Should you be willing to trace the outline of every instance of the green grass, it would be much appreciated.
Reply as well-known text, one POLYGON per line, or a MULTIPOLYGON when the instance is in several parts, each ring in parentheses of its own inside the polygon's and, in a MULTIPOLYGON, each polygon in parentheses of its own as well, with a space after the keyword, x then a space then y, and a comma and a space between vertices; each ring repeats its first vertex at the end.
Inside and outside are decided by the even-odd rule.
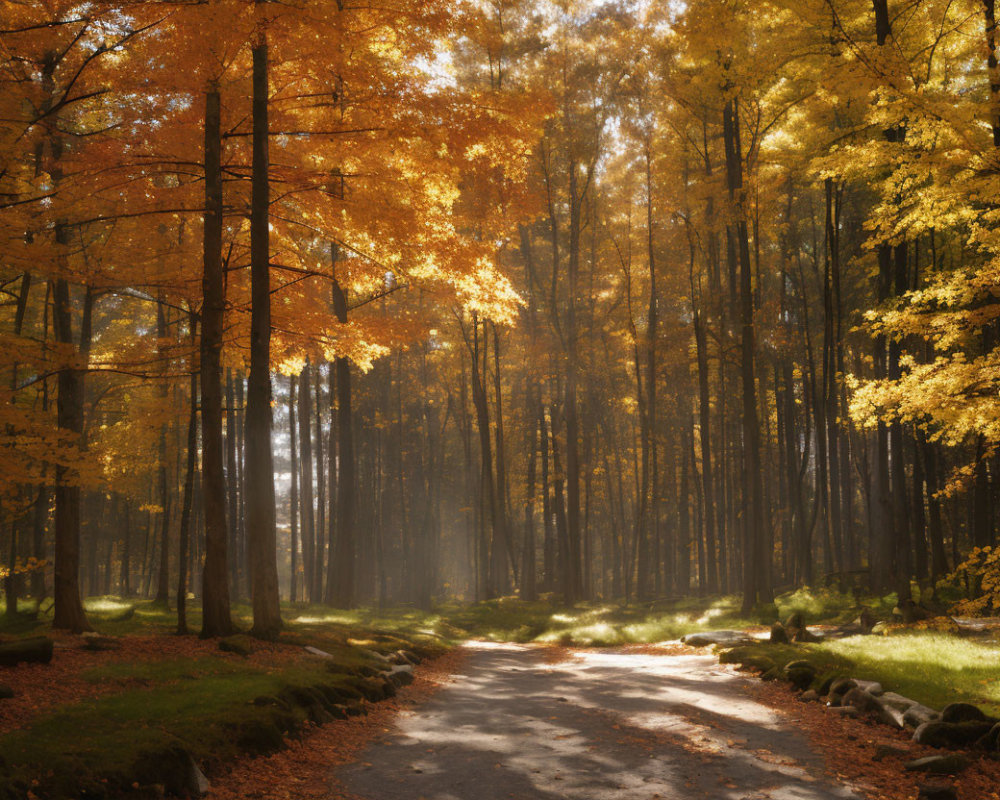
MULTIPOLYGON (((236 758, 241 752, 272 749, 280 744, 280 731, 299 727, 311 711, 296 699, 296 690, 339 692, 349 701, 379 665, 368 651, 389 652, 403 647, 426 656, 442 652, 448 644, 434 632, 406 634, 414 619, 401 613, 384 620, 366 611, 337 619, 291 621, 280 639, 285 644, 316 646, 332 656, 330 660, 303 658, 272 665, 220 653, 132 663, 112 660, 87 670, 80 676, 92 685, 114 686, 114 693, 50 709, 32 721, 30 727, 0 737, 0 747, 11 784, 23 786, 37 780, 49 797, 77 796, 84 787, 92 794, 103 786, 113 793, 129 786, 135 778, 135 766, 177 745, 190 752, 197 762, 209 766, 236 758), (284 698, 256 705, 257 698, 284 698)), ((113 598, 92 598, 86 603, 95 627, 104 635, 172 635, 176 624, 173 613, 145 602, 133 605, 113 598)), ((43 616, 34 626, 34 633, 45 632, 48 623, 43 616)), ((252 639, 242 635, 239 639, 253 648, 252 639)), ((234 617, 249 622, 239 608, 234 617)), ((0 797, 4 797, 4 779, 0 776, 0 797)))
MULTIPOLYGON (((558 643, 588 646, 616 646, 634 643, 648 643, 677 639, 688 633, 723 628, 743 628, 769 623, 778 618, 784 619, 796 610, 804 613, 809 623, 841 623, 856 618, 861 610, 852 596, 832 591, 801 590, 777 597, 775 605, 748 616, 741 613, 739 597, 693 598, 665 604, 623 606, 607 603, 582 603, 568 608, 547 599, 530 603, 508 598, 473 604, 447 604, 436 609, 437 615, 424 623, 439 631, 464 631, 469 636, 499 641, 558 643)), ((895 596, 871 600, 866 603, 877 616, 888 616, 895 601, 895 596)))
POLYGON ((775 676, 789 661, 804 659, 816 666, 819 684, 824 677, 834 674, 881 682, 885 690, 897 692, 938 710, 950 702, 963 701, 978 705, 991 715, 1000 716, 1000 643, 986 640, 977 641, 943 633, 924 631, 910 631, 892 636, 858 636, 816 644, 790 645, 757 644, 734 648, 722 654, 722 661, 745 664, 775 676))
POLYGON ((880 681, 885 687, 939 709, 948 703, 959 699, 980 705, 992 715, 1000 716, 1000 643, 972 640, 935 632, 911 632, 889 637, 853 637, 820 645, 822 651, 849 661, 860 676, 880 681))

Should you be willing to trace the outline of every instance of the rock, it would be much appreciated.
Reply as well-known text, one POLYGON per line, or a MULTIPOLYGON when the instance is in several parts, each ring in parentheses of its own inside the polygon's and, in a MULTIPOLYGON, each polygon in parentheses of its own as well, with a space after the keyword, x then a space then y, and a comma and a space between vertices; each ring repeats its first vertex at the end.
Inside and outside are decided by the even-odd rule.
POLYGON ((961 748, 972 744, 991 731, 993 725, 989 722, 978 722, 974 721, 960 722, 931 721, 920 725, 914 733, 913 740, 917 743, 939 748, 961 748))
POLYGON ((932 722, 940 719, 940 714, 933 709, 918 703, 916 703, 906 710, 903 720, 906 727, 914 729, 927 722, 932 722))
POLYGON ((830 712, 836 715, 852 718, 858 718, 860 714, 857 708, 853 706, 839 706, 837 707, 829 707, 830 712))
POLYGON ((974 721, 978 722, 985 721, 989 719, 982 710, 972 704, 961 702, 956 702, 946 705, 941 712, 941 721, 950 723, 969 722, 974 721))
POLYGON ((785 666, 783 671, 787 680, 797 688, 803 690, 808 689, 816 677, 816 671, 814 666, 808 662, 800 660, 791 662, 785 666))
POLYGON ((875 705, 879 718, 886 724, 901 729, 905 728, 905 712, 917 702, 892 692, 888 692, 874 698, 875 705))
POLYGON ((842 696, 852 689, 857 688, 858 686, 857 682, 850 678, 846 677, 841 677, 834 679, 828 690, 828 694, 834 694, 842 696))
POLYGON ((20 663, 50 663, 53 655, 53 641, 46 637, 37 637, 0 644, 0 666, 13 667, 20 663))
POLYGON ((858 679, 854 679, 857 687, 862 689, 871 695, 878 696, 884 693, 884 690, 881 684, 877 682, 858 679))
POLYGON ((952 786, 944 784, 921 784, 918 788, 918 793, 917 800, 957 800, 957 795, 956 791, 952 786))
POLYGON ((315 656, 325 659, 331 659, 334 657, 332 655, 318 648, 311 646, 305 646, 304 650, 308 653, 315 656))
POLYGON ((397 651, 402 654, 407 660, 411 665, 415 666, 419 665, 422 661, 421 657, 417 655, 411 651, 405 650, 397 651))
POLYGON ((980 749, 995 753, 1000 752, 1000 723, 997 723, 983 736, 976 741, 976 747, 980 749))
POLYGON ((384 664, 389 664, 390 662, 389 658, 379 652, 369 649, 362 649, 361 653, 368 657, 384 664))
POLYGON ((693 647, 704 647, 714 645, 733 647, 752 643, 756 640, 741 631, 727 630, 719 630, 689 634, 681 638, 681 642, 693 647))
POLYGON ((247 658, 251 653, 250 648, 245 644, 234 637, 222 639, 218 642, 218 648, 220 651, 233 653, 247 658))
POLYGON ((177 797, 202 797, 209 793, 211 786, 204 774, 187 751, 179 747, 143 756, 137 763, 134 770, 139 784, 155 785, 160 784, 164 787, 165 793, 177 797))
POLYGON ((9 699, 15 697, 14 691, 8 686, 0 683, 0 699, 9 699))
POLYGON ((409 685, 413 682, 414 676, 413 667, 408 664, 394 666, 388 673, 388 677, 397 687, 409 685))
POLYGON ((856 687, 845 694, 841 701, 843 706, 853 706, 860 713, 870 713, 877 710, 876 705, 875 696, 860 687, 856 687))
POLYGON ((796 611, 789 616, 784 624, 784 627, 789 630, 800 630, 806 627, 803 612, 796 611))
POLYGON ((878 743, 875 748, 874 761, 881 761, 889 757, 903 757, 908 755, 909 751, 905 748, 892 744, 882 743, 878 743))
POLYGON ((789 636, 784 626, 780 622, 776 622, 771 626, 769 641, 773 644, 789 644, 789 636))
POLYGON ((819 643, 824 641, 823 637, 813 633, 806 628, 802 628, 795 631, 792 638, 794 642, 801 643, 819 643))
POLYGON ((904 766, 907 771, 917 771, 935 774, 955 774, 965 769, 969 763, 968 759, 959 754, 948 754, 946 755, 935 755, 917 759, 906 763, 904 766))
POLYGON ((804 692, 799 696, 799 700, 803 702, 815 702, 819 701, 820 697, 818 692, 810 689, 804 692))

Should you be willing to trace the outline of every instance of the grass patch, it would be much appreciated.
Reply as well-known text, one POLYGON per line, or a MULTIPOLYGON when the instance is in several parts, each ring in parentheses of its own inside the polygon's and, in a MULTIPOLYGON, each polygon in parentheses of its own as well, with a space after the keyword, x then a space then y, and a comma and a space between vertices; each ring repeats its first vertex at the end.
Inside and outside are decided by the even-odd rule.
POLYGON ((853 637, 820 645, 821 650, 849 661, 860 677, 880 681, 884 687, 939 709, 948 703, 959 700, 980 705, 989 714, 1000 717, 1000 643, 976 641, 936 632, 913 632, 889 637, 853 637))
POLYGON ((720 658, 727 663, 737 663, 760 670, 767 677, 778 677, 785 664, 798 659, 808 660, 816 669, 818 686, 826 676, 833 674, 880 682, 887 691, 894 691, 938 710, 951 702, 961 701, 975 704, 991 715, 1000 717, 1000 643, 975 641, 937 632, 915 631, 893 636, 858 636, 816 644, 788 645, 755 644, 723 651, 720 658))
MULTIPOLYGON (((87 670, 81 677, 90 684, 113 687, 113 693, 54 708, 34 719, 28 728, 0 736, 0 797, 6 797, 5 788, 17 787, 11 796, 24 797, 26 788, 34 784, 36 794, 50 797, 119 796, 135 782, 162 782, 143 779, 143 764, 162 769, 162 754, 177 746, 191 753, 195 761, 208 767, 232 760, 245 752, 267 752, 281 746, 284 733, 297 731, 306 720, 322 721, 341 706, 355 704, 362 696, 377 700, 384 692, 382 679, 370 679, 382 665, 369 650, 384 653, 406 648, 426 657, 443 651, 448 644, 432 633, 406 637, 406 622, 402 617, 383 626, 360 625, 361 614, 334 622, 290 623, 280 639, 283 644, 318 647, 333 657, 324 659, 293 655, 244 659, 199 648, 196 655, 131 662, 112 660, 87 670)), ((110 597, 88 602, 88 609, 101 633, 156 635, 174 631, 172 613, 148 603, 124 604, 110 597)), ((238 637, 254 648, 252 639, 238 637)))

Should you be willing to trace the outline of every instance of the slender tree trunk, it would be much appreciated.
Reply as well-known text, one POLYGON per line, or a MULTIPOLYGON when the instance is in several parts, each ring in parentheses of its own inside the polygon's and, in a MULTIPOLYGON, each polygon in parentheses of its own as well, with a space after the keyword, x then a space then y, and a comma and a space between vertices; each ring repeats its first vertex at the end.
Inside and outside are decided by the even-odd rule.
POLYGON ((323 597, 326 531, 326 483, 325 479, 323 417, 323 403, 321 397, 320 369, 318 364, 314 373, 315 419, 315 438, 316 501, 314 576, 314 590, 311 595, 318 601, 323 597))
POLYGON ((704 323, 699 310, 694 310, 694 326, 697 354, 699 386, 699 418, 704 506, 704 548, 706 557, 702 572, 703 581, 699 587, 703 592, 714 593, 718 590, 719 580, 717 565, 714 555, 717 547, 715 524, 715 500, 712 489, 715 484, 711 454, 711 445, 712 431, 711 425, 707 339, 704 323))
POLYGON ((313 486, 313 454, 310 422, 312 418, 312 410, 310 365, 307 361, 299 377, 298 412, 300 452, 299 466, 300 476, 299 493, 301 505, 301 525, 302 553, 304 572, 304 586, 303 595, 315 604, 321 600, 315 591, 318 566, 316 559, 316 545, 313 486))
MULTIPOLYGON (((77 477, 69 467, 58 465, 56 469, 55 513, 54 619, 53 628, 79 633, 91 629, 84 610, 79 586, 80 554, 81 493, 77 477)), ((68 364, 59 370, 58 377, 57 423, 59 428, 82 444, 84 419, 84 370, 68 364)), ((56 341, 76 351, 72 333, 72 306, 68 281, 60 277, 53 282, 54 326, 56 341)), ((56 234, 57 242, 61 247, 68 244, 64 227, 60 226, 56 234)))
MULTIPOLYGON (((205 136, 205 184, 203 296, 200 365, 202 439, 202 493, 205 522, 205 553, 202 582, 202 637, 229 636, 233 629, 230 608, 226 513, 226 484, 223 464, 221 358, 225 304, 222 253, 223 219, 223 190, 221 166, 221 107, 219 89, 213 85, 206 95, 205 136)), ((232 437, 232 429, 227 428, 227 434, 232 437)), ((231 470, 230 481, 236 480, 231 470)))
POLYGON ((730 100, 724 110, 724 134, 726 149, 726 168, 730 198, 735 203, 737 216, 735 224, 740 266, 741 356, 743 464, 743 485, 745 493, 744 540, 743 611, 748 612, 759 603, 771 603, 773 599, 770 583, 770 553, 765 551, 766 540, 763 517, 763 489, 760 458, 760 434, 757 411, 755 368, 754 299, 752 288, 749 238, 744 206, 743 174, 738 111, 735 100, 730 100))
POLYGON ((480 347, 480 326, 477 316, 473 313, 472 324, 472 373, 473 403, 476 413, 480 447, 480 463, 483 509, 489 516, 489 530, 484 523, 481 530, 480 548, 479 583, 482 593, 481 600, 496 596, 498 588, 495 582, 497 573, 489 568, 493 562, 493 550, 503 545, 499 540, 498 501, 494 476, 489 414, 482 363, 480 363, 481 351, 485 362, 486 339, 484 326, 482 351, 480 347))
MULTIPOLYGON (((225 400, 225 484, 227 492, 228 510, 228 559, 229 585, 234 593, 239 593, 239 567, 241 488, 241 470, 237 455, 241 452, 236 394, 236 384, 231 369, 227 368, 226 373, 225 400)), ((243 379, 237 378, 241 386, 243 379)))
POLYGON ((539 447, 541 454, 541 481, 543 516, 543 591, 548 592, 554 591, 555 583, 555 555, 556 547, 550 482, 549 459, 549 435, 544 406, 539 395, 538 402, 538 418, 537 423, 539 442, 539 447))
POLYGON ((526 477, 524 508, 524 539, 522 553, 522 560, 520 594, 521 599, 528 601, 536 600, 538 595, 536 569, 535 508, 537 449, 536 430, 537 410, 534 406, 533 390, 529 383, 526 389, 526 408, 528 412, 527 440, 528 458, 526 477))
POLYGON ((176 600, 178 622, 177 633, 183 635, 188 634, 186 600, 188 589, 188 564, 195 475, 197 466, 198 422, 198 374, 195 366, 194 349, 197 339, 197 316, 191 311, 189 319, 192 353, 190 359, 190 409, 187 436, 187 458, 179 535, 178 579, 176 600))
MULTIPOLYGON (((337 496, 337 531, 336 550, 332 558, 331 579, 333 586, 330 598, 337 607, 350 608, 356 604, 355 571, 356 530, 355 526, 357 487, 353 426, 350 362, 347 357, 338 357, 335 361, 337 393, 338 467, 337 496)), ((334 272, 332 284, 334 312, 339 323, 346 324, 348 320, 347 294, 336 277, 337 253, 333 253, 334 272)))
POLYGON ((297 378, 292 375, 289 379, 289 400, 288 404, 289 426, 289 440, 291 467, 290 507, 289 511, 290 523, 290 600, 293 604, 298 601, 299 572, 298 547, 299 534, 298 529, 299 496, 298 481, 298 475, 299 469, 296 436, 296 394, 297 378))
POLYGON ((270 364, 270 339, 271 335, 269 253, 269 208, 268 45, 263 34, 253 49, 253 84, 252 187, 250 230, 251 298, 250 372, 247 397, 246 430, 247 539, 253 613, 252 634, 261 639, 274 639, 282 629, 276 558, 275 493, 271 439, 272 422, 270 364))
MULTIPOLYGON (((165 421, 159 428, 158 487, 160 502, 160 536, 157 590, 154 602, 166 608, 169 603, 169 565, 170 543, 170 495, 167 472, 167 429, 168 425, 165 421)), ((167 327, 166 310, 161 297, 157 304, 157 350, 164 376, 161 380, 159 391, 160 402, 164 408, 168 405, 169 387, 165 376, 169 373, 169 363, 165 352, 167 336, 167 327)))

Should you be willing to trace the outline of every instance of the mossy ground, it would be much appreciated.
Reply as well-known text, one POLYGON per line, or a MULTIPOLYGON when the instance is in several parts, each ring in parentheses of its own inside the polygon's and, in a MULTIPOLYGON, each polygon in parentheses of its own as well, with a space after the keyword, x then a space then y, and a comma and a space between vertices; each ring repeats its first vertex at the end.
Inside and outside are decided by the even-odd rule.
POLYGON ((879 681, 887 691, 893 691, 937 709, 958 700, 975 704, 991 715, 1000 716, 1000 642, 985 639, 981 641, 966 639, 951 634, 928 631, 911 631, 890 636, 856 636, 817 644, 773 645, 765 642, 731 649, 722 654, 722 661, 741 664, 758 670, 768 677, 778 677, 782 668, 789 662, 802 659, 810 662, 816 669, 818 687, 830 674, 879 681))
MULTIPOLYGON (((286 626, 279 642, 300 656, 273 663, 202 649, 193 655, 131 661, 111 658, 83 672, 82 680, 113 689, 96 697, 44 710, 26 729, 0 736, 0 746, 11 778, 44 781, 53 790, 69 791, 86 782, 99 789, 102 776, 120 780, 142 756, 174 745, 188 749, 199 763, 223 763, 254 747, 252 732, 302 722, 308 714, 302 709, 253 704, 254 700, 297 688, 342 685, 348 688, 374 665, 366 650, 387 652, 402 648, 432 656, 467 638, 590 646, 616 646, 672 640, 692 631, 760 626, 800 610, 811 624, 840 624, 857 617, 861 607, 852 595, 802 590, 780 596, 774 605, 747 616, 740 613, 738 597, 724 597, 648 605, 580 604, 567 608, 549 597, 532 603, 509 598, 474 604, 444 602, 429 611, 406 607, 342 610, 303 604, 284 606, 286 626), (313 645, 333 655, 331 662, 300 657, 304 645, 313 645)), ((937 708, 954 699, 970 700, 1000 714, 1000 645, 930 631, 903 636, 850 638, 817 645, 756 645, 731 652, 726 659, 777 670, 793 659, 806 658, 816 664, 819 676, 841 674, 878 680, 889 688, 937 708)), ((86 602, 91 623, 103 636, 176 640, 176 611, 153 604, 100 596, 86 602)), ((0 616, 0 635, 16 637, 48 633, 52 613, 44 604, 36 616, 31 605, 6 624, 0 616)), ((863 600, 876 617, 889 617, 895 597, 863 600)), ((250 607, 236 604, 233 618, 243 630, 250 627, 250 607)), ((198 607, 192 603, 188 625, 193 632, 201 626, 198 607)), ((244 635, 240 641, 251 649, 256 645, 244 635)))
MULTIPOLYGON (((410 615, 399 612, 377 623, 373 615, 360 612, 335 619, 297 621, 299 609, 286 609, 287 626, 276 645, 259 644, 245 635, 234 636, 235 652, 223 652, 212 643, 176 637, 176 613, 147 602, 132 604, 113 598, 93 598, 86 601, 90 620, 101 636, 115 639, 106 659, 72 676, 83 684, 79 701, 43 709, 25 728, 0 735, 0 796, 24 797, 26 787, 34 785, 37 795, 55 797, 115 795, 137 781, 136 764, 177 746, 191 753, 196 762, 209 767, 235 759, 240 753, 271 750, 280 745, 282 732, 298 730, 316 711, 307 704, 317 690, 326 695, 343 694, 346 703, 359 696, 363 682, 381 666, 371 651, 386 653, 405 648, 426 657, 444 652, 453 642, 429 630, 418 630, 410 615), (305 653, 306 644, 321 649, 332 657, 326 660, 305 653), (141 639, 141 657, 133 661, 125 657, 141 639), (163 656, 156 654, 157 642, 163 642, 163 656), (250 659, 238 653, 256 651, 250 659), (306 704, 294 702, 300 692, 306 704), (93 697, 85 687, 94 686, 93 697)), ((44 609, 35 619, 27 614, 1 630, 5 638, 49 633, 50 624, 44 609)), ((233 616, 240 627, 249 627, 249 609, 237 607, 233 616)), ((77 649, 83 642, 62 636, 61 643, 77 649)), ((52 670, 56 677, 61 650, 57 648, 52 670)), ((189 622, 196 632, 200 620, 195 612, 189 622)))

